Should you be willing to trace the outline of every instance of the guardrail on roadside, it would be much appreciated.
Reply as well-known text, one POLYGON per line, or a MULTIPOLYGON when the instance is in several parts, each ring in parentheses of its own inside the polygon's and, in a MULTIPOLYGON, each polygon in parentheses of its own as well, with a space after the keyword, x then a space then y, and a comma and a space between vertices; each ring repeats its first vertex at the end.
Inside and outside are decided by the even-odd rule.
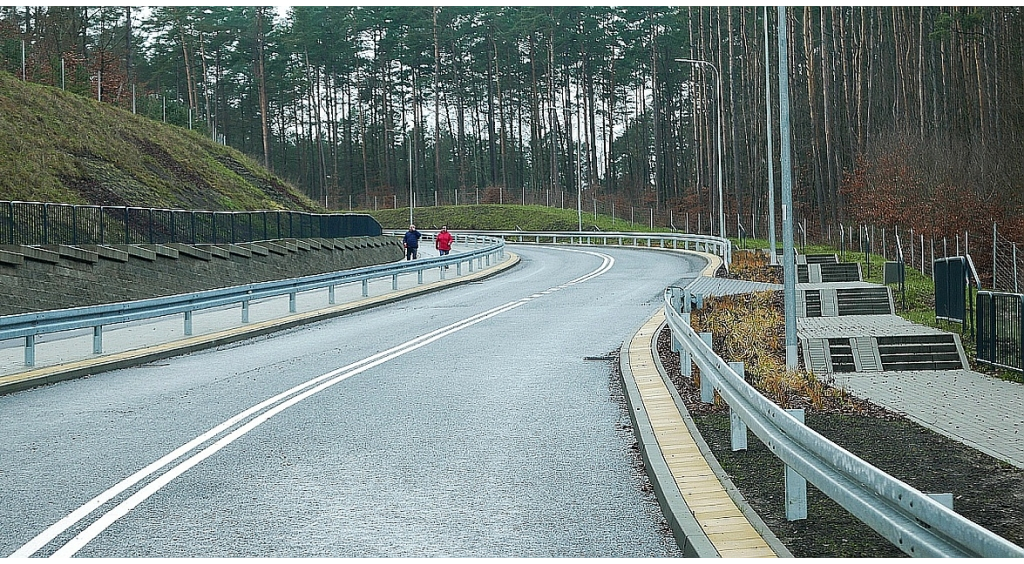
POLYGON ((654 248, 692 250, 714 254, 722 258, 727 270, 731 262, 732 247, 730 240, 712 236, 677 233, 630 232, 602 232, 500 231, 459 231, 463 233, 476 233, 505 238, 508 242, 530 243, 594 245, 607 245, 612 244, 654 248))
POLYGON ((796 519, 806 517, 806 480, 907 554, 919 557, 1024 557, 1023 549, 956 513, 932 498, 863 461, 806 426, 791 414, 763 396, 743 380, 741 363, 728 363, 715 354, 709 343, 711 334, 697 334, 689 324, 691 296, 680 288, 668 288, 665 293, 666 317, 673 336, 673 350, 680 352, 684 376, 691 370, 691 362, 700 369, 702 402, 713 402, 715 390, 729 406, 734 451, 746 449, 747 427, 786 465, 786 517, 796 519))
POLYGON ((0 341, 21 338, 25 339, 25 366, 35 366, 35 338, 39 335, 86 328, 93 328, 93 354, 102 354, 102 334, 103 326, 184 313, 184 335, 192 335, 192 315, 194 311, 240 303, 242 307, 242 323, 248 323, 248 302, 289 294, 289 312, 296 312, 296 294, 328 287, 328 303, 334 304, 335 285, 362 282, 362 296, 368 296, 368 285, 371 280, 392 277, 392 289, 397 290, 398 275, 418 273, 418 283, 423 283, 423 272, 433 268, 439 268, 441 280, 446 277, 445 267, 456 266, 456 276, 461 276, 463 264, 467 265, 469 273, 474 271, 473 260, 477 261, 478 270, 491 265, 492 259, 500 262, 504 257, 504 240, 472 234, 456 234, 456 243, 481 244, 485 246, 465 252, 436 257, 282 280, 236 286, 227 288, 125 302, 0 316, 0 341))

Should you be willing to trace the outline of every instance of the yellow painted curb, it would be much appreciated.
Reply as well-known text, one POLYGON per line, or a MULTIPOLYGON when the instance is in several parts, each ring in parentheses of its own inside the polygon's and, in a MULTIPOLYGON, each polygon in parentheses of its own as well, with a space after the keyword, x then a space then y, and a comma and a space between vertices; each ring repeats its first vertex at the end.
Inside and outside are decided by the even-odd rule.
POLYGON ((656 442, 673 480, 690 512, 721 557, 729 558, 776 557, 776 553, 756 530, 736 504, 702 454, 654 361, 657 333, 665 320, 664 310, 659 310, 635 334, 628 347, 628 362, 639 390, 643 406, 648 415, 656 442))

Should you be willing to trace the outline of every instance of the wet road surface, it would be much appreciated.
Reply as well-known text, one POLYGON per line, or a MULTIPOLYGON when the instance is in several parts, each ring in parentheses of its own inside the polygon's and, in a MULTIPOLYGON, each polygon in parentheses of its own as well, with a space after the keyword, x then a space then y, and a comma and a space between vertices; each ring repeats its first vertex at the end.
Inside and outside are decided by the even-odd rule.
POLYGON ((218 349, 0 397, 0 423, 6 433, 0 447, 0 554, 104 557, 673 556, 679 555, 632 448, 634 440, 609 361, 586 359, 609 355, 659 307, 665 286, 686 283, 703 264, 702 259, 656 251, 513 246, 523 259, 521 266, 495 278, 218 349))

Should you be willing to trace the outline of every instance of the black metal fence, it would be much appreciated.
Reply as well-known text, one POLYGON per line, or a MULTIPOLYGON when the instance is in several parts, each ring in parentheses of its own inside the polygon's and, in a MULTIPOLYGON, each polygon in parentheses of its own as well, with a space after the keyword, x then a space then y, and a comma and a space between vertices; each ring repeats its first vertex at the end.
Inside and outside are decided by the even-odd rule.
POLYGON ((965 257, 950 257, 935 260, 933 264, 933 273, 935 289, 935 307, 936 319, 962 323, 967 319, 966 307, 967 281, 967 265, 965 257))
POLYGON ((376 236, 381 235, 381 225, 370 216, 361 214, 314 214, 305 212, 269 210, 232 212, 66 204, 0 201, 0 244, 15 245, 50 245, 172 243, 199 244, 237 243, 288 238, 376 236))
POLYGON ((983 291, 978 293, 977 326, 977 361, 1024 373, 1024 295, 1019 294, 983 291))

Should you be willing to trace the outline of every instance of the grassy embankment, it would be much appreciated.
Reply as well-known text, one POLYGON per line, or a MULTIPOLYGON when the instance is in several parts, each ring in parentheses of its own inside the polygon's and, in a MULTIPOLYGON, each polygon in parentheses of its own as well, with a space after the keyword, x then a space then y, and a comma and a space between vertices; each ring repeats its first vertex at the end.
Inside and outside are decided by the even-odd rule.
MULTIPOLYGON (((579 231, 579 217, 576 210, 562 209, 536 205, 527 206, 513 205, 481 204, 471 205, 428 207, 418 207, 413 209, 413 222, 421 229, 438 229, 446 224, 451 229, 481 230, 566 231, 579 231)), ((582 217, 583 231, 651 231, 649 225, 633 224, 620 218, 614 218, 601 214, 596 215, 584 213, 582 217)), ((406 229, 409 224, 409 207, 363 212, 374 216, 385 229, 406 229)), ((662 227, 656 231, 668 231, 662 227)))
POLYGON ((320 210, 317 204, 236 150, 215 143, 197 133, 144 118, 105 103, 54 88, 20 81, 8 74, 0 73, 0 166, 0 200, 145 207, 220 210, 252 210, 267 209, 320 210))

